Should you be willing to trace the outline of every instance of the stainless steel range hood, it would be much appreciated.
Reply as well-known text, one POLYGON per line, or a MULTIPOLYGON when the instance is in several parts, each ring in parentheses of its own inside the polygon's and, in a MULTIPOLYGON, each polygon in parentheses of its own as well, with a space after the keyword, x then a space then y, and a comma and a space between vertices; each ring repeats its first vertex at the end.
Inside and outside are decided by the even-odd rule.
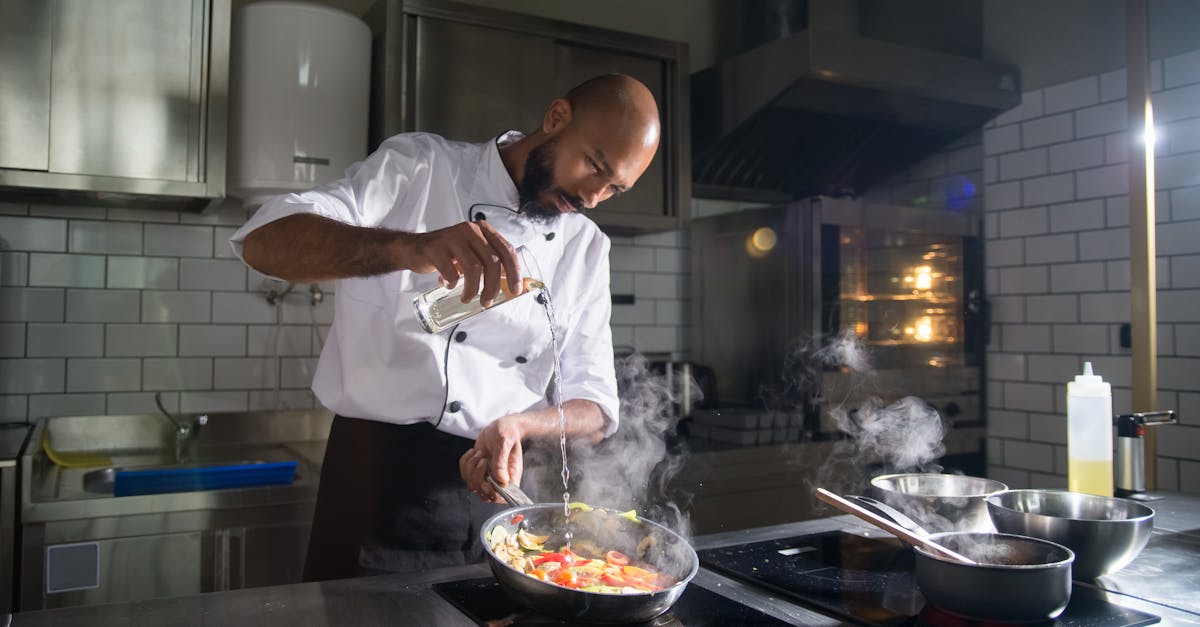
POLYGON ((693 178, 700 195, 706 188, 772 190, 794 197, 818 194, 840 195, 860 193, 1020 102, 1018 70, 973 58, 888 42, 843 32, 803 30, 752 49, 692 75, 693 178))

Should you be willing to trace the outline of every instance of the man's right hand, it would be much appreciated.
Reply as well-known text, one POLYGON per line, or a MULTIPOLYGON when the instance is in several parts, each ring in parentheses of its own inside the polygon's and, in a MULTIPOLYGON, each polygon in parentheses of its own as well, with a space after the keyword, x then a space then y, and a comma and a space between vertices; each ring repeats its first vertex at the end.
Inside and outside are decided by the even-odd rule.
POLYGON ((524 414, 510 414, 494 421, 481 431, 473 447, 459 458, 460 473, 469 490, 480 495, 485 502, 504 503, 503 499, 485 479, 489 475, 503 487, 511 484, 519 486, 523 472, 523 449, 522 445, 524 414))
POLYGON ((478 293, 484 307, 490 306, 501 289, 501 269, 506 276, 510 290, 515 293, 520 291, 521 277, 517 256, 513 247, 484 220, 473 222, 465 222, 426 233, 414 233, 403 239, 400 253, 401 266, 418 273, 438 272, 448 285, 454 286, 461 277, 465 282, 461 302, 469 302, 478 293))

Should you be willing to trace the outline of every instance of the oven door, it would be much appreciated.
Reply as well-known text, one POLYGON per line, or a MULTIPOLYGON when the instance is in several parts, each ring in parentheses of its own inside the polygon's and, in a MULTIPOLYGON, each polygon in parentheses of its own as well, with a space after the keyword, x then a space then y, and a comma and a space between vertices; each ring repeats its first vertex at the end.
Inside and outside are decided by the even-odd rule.
POLYGON ((827 199, 823 199, 814 219, 819 222, 821 329, 826 338, 853 332, 869 352, 871 367, 869 385, 864 385, 864 375, 844 368, 823 372, 816 432, 830 437, 838 431, 828 412, 830 403, 856 408, 869 395, 889 402, 905 396, 917 396, 933 406, 951 429, 945 441, 948 456, 981 453, 983 434, 983 393, 981 365, 984 358, 987 325, 986 306, 982 299, 982 254, 977 219, 973 215, 827 199))

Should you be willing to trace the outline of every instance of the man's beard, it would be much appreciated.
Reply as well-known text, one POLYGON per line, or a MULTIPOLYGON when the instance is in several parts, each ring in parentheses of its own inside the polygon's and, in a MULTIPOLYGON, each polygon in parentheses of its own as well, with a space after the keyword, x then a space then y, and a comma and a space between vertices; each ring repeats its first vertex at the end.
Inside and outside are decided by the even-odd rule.
POLYGON ((543 143, 531 150, 525 162, 523 178, 518 187, 520 208, 519 213, 531 221, 543 223, 551 222, 562 213, 553 201, 548 204, 542 200, 543 196, 560 197, 578 211, 583 211, 582 201, 553 186, 553 174, 555 139, 543 143))

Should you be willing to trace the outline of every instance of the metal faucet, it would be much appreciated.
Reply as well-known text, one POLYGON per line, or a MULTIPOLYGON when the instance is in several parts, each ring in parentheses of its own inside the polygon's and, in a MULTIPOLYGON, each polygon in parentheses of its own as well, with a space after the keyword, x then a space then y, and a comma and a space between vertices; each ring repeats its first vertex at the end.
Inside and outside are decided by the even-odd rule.
POLYGON ((193 423, 178 420, 166 410, 161 400, 161 392, 156 392, 154 397, 156 405, 164 417, 174 425, 175 439, 175 464, 181 464, 188 461, 186 451, 188 441, 198 432, 200 427, 206 425, 208 417, 205 413, 197 417, 197 421, 193 423))

